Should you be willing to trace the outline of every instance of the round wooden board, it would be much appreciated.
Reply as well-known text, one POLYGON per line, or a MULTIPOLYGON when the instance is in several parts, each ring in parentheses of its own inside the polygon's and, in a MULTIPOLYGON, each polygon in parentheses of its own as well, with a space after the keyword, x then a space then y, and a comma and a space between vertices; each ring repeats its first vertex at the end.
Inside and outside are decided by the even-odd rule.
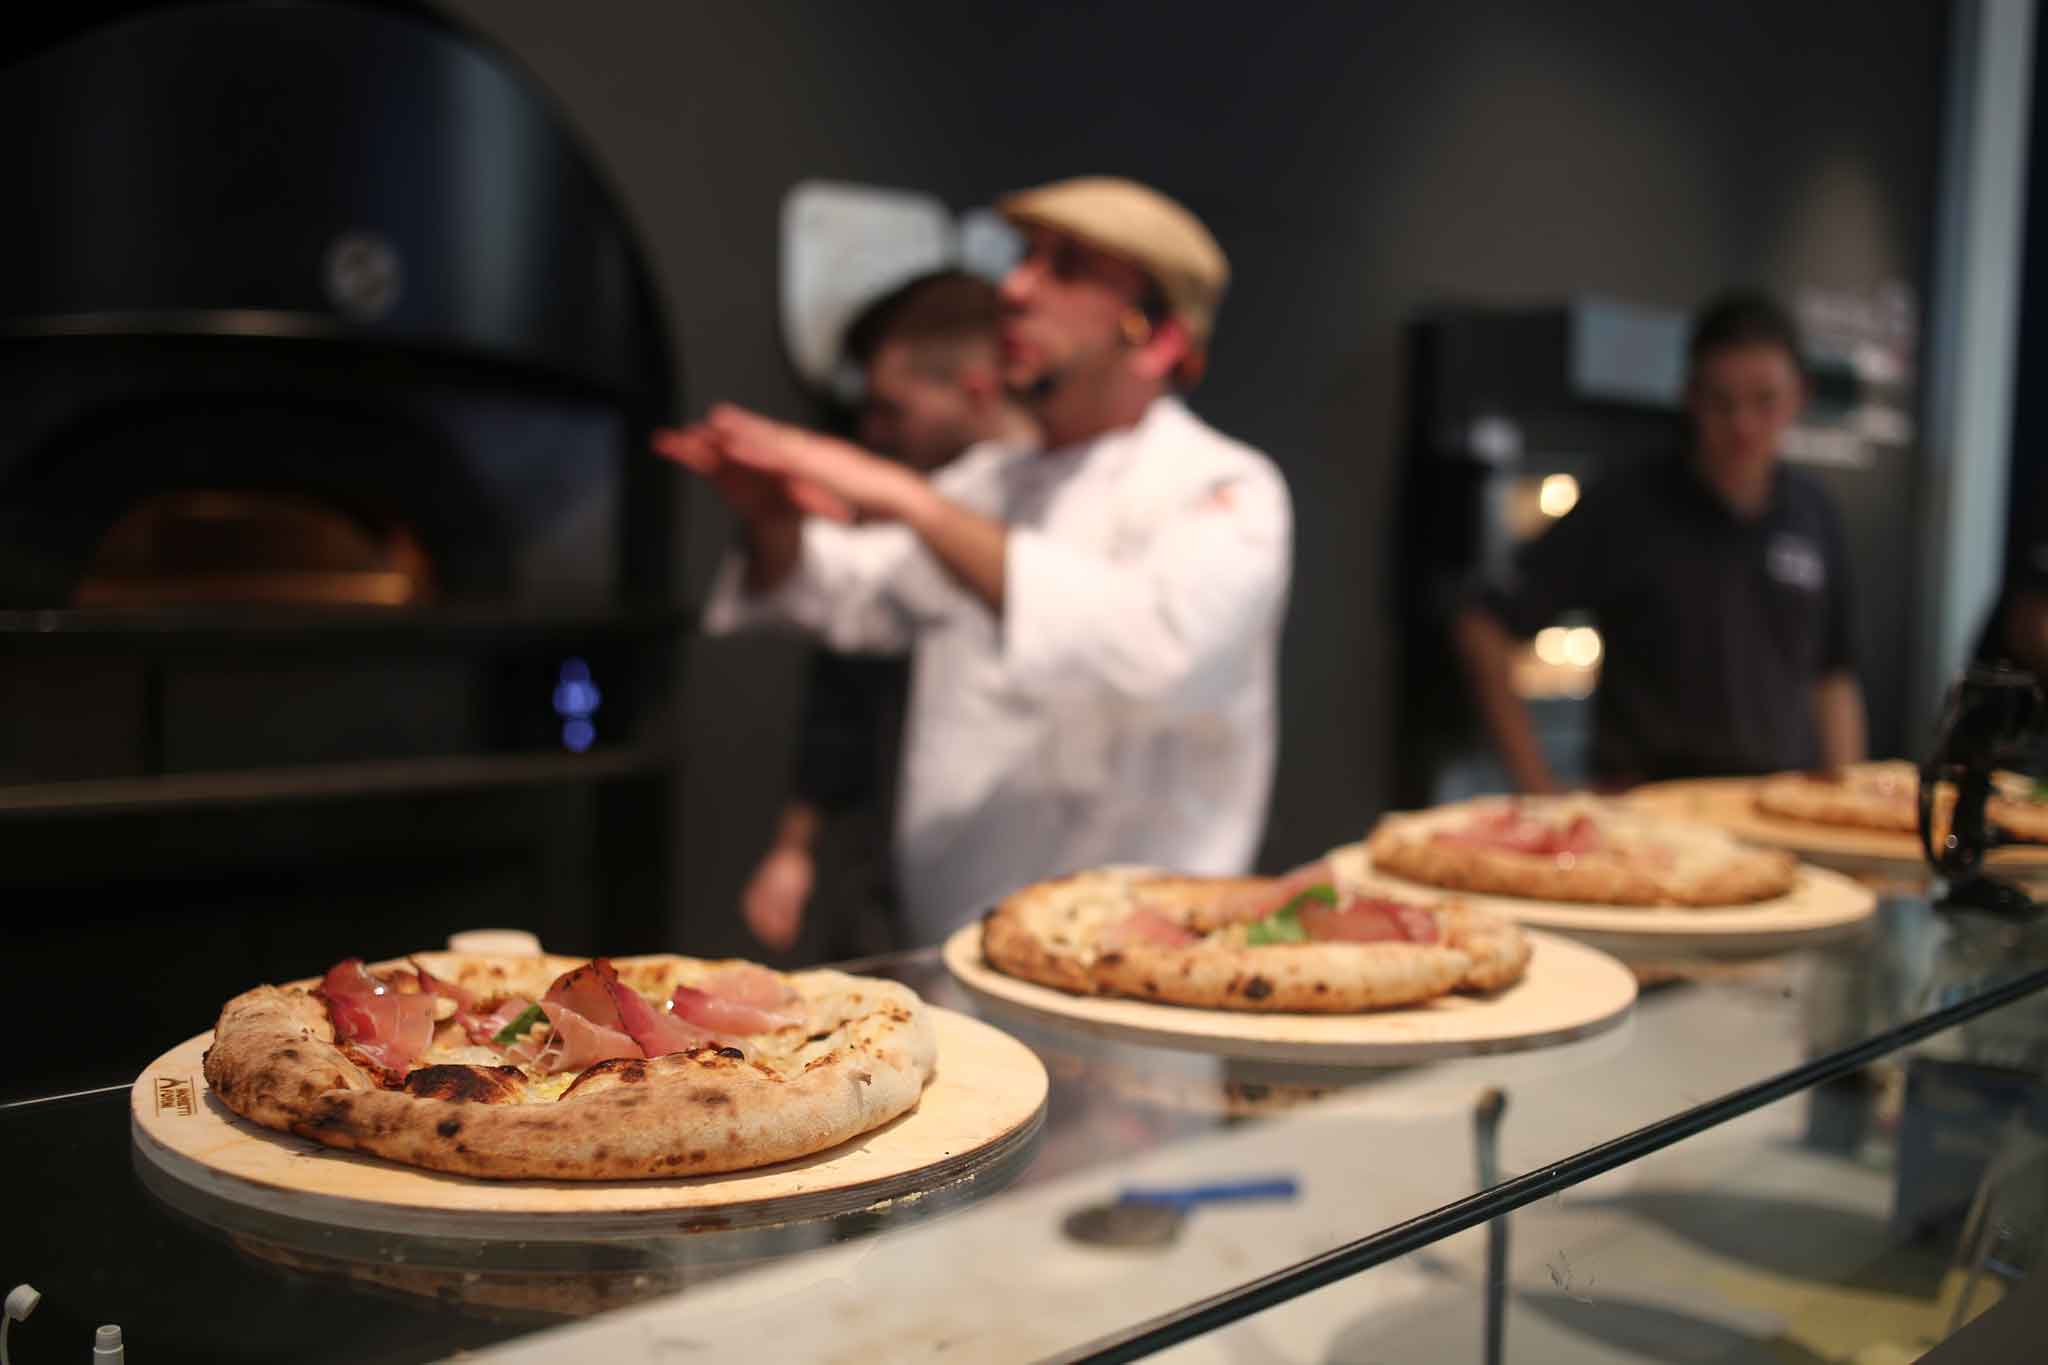
POLYGON ((1449 995, 1419 1006, 1354 1014, 1290 1014, 1198 1009, 1109 996, 1079 996, 1000 973, 983 959, 978 921, 955 932, 944 944, 943 961, 963 986, 991 1007, 1103 1037, 1233 1057, 1339 1066, 1398 1066, 1462 1056, 1537 1048, 1601 1032, 1625 1020, 1636 996, 1635 977, 1619 961, 1586 946, 1540 933, 1531 934, 1534 952, 1523 981, 1488 997, 1449 995))
POLYGON ((1630 961, 1693 957, 1758 957, 1834 940, 1856 931, 1875 912, 1877 897, 1872 891, 1841 873, 1801 864, 1792 893, 1771 900, 1726 907, 1627 906, 1559 902, 1443 890, 1372 871, 1374 881, 1427 898, 1455 897, 1529 925, 1560 933, 1630 961))
POLYGON ((835 1216, 960 1180, 1028 1145, 1038 1129, 1050 1083, 1043 1065, 1027 1047, 976 1018, 930 1006, 937 1039, 938 1067, 915 1109, 870 1132, 810 1157, 745 1172, 681 1179, 603 1182, 487 1181, 415 1168, 339 1150, 249 1123, 213 1098, 200 1070, 210 1031, 166 1052, 139 1077, 131 1091, 132 1125, 139 1154, 169 1175, 208 1194, 277 1214, 359 1229, 424 1235, 555 1240, 661 1230, 673 1232, 835 1216))
MULTIPOLYGON (((1755 843, 1789 850, 1842 871, 1879 875, 1898 880, 1924 882, 1932 875, 1916 834, 1887 830, 1863 829, 1788 819, 1759 811, 1754 804, 1755 778, 1710 778, 1645 784, 1626 793, 1625 801, 1666 815, 1708 824, 1755 843)), ((2048 845, 2005 846, 1991 853, 1987 862, 2012 872, 2048 872, 2048 845)))

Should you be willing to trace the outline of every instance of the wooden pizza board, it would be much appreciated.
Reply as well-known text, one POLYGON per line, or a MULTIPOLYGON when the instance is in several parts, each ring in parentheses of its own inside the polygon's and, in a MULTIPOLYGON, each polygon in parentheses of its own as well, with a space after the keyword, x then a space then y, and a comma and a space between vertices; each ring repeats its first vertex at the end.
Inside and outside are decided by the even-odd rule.
POLYGON ((1767 956, 1819 944, 1856 933, 1875 912, 1876 894, 1844 874, 1801 864, 1791 893, 1765 901, 1726 907, 1623 906, 1560 902, 1444 890, 1394 877, 1375 869, 1370 872, 1375 882, 1431 900, 1451 896, 1533 926, 1567 936, 1631 962, 1697 957, 1734 958, 1767 956))
POLYGON ((1489 996, 1448 995, 1419 1006, 1350 1014, 1261 1013, 1191 1008, 1116 997, 1075 995, 998 972, 982 956, 979 922, 958 930, 944 943, 943 961, 965 988, 993 1010, 1102 1037, 1247 1059, 1300 1062, 1328 1066, 1396 1066, 1463 1056, 1524 1050, 1588 1036, 1619 1025, 1627 1016, 1637 993, 1635 978, 1621 963, 1595 949, 1540 933, 1530 934, 1534 951, 1523 981, 1489 996))
MULTIPOLYGON (((1623 800, 1658 813, 1710 825, 1753 843, 1790 850, 1806 859, 1842 871, 1922 884, 1932 877, 1916 834, 1794 820, 1761 811, 1754 804, 1755 778, 1710 778, 1652 783, 1631 790, 1623 800)), ((1991 852, 1987 862, 2012 874, 2048 874, 2048 845, 2009 845, 1991 852)))
POLYGON ((597 1182, 483 1180, 419 1169, 339 1150, 247 1122, 213 1098, 200 1070, 210 1031, 173 1048, 145 1069, 131 1090, 132 1127, 139 1156, 172 1177, 210 1195, 270 1213, 356 1229, 426 1236, 554 1240, 734 1227, 836 1216, 959 1181, 1029 1145, 1040 1126, 1049 1085, 1045 1068, 1027 1047, 975 1018, 930 1006, 937 1041, 938 1069, 914 1110, 825 1152, 755 1170, 681 1179, 597 1182))

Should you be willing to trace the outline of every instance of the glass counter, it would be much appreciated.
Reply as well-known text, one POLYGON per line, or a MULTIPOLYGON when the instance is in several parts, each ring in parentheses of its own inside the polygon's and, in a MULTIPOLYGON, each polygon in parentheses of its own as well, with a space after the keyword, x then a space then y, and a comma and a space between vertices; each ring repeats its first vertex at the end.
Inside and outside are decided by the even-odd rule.
MULTIPOLYGON (((11 1332, 18 1362, 84 1358, 98 1324, 116 1323, 139 1361, 683 1360, 724 1355, 792 1360, 1124 1360, 1171 1349, 1176 1360, 1909 1360, 2006 1296, 2040 1263, 2048 1197, 2048 929, 1887 899, 1864 935, 1759 961, 1661 964, 1619 1028, 1544 1049, 1372 1071, 1232 1061, 986 1015, 1037 1053, 1052 1079, 1043 1121, 942 1188, 835 1217, 721 1228, 712 1219, 519 1242, 351 1229, 256 1211, 166 1176, 134 1145, 127 1085, 0 1106, 0 1153, 17 1184, 0 1281, 33 1283, 42 1306, 11 1332)), ((977 1013, 932 950, 850 965, 909 983, 936 1004, 977 1013)))

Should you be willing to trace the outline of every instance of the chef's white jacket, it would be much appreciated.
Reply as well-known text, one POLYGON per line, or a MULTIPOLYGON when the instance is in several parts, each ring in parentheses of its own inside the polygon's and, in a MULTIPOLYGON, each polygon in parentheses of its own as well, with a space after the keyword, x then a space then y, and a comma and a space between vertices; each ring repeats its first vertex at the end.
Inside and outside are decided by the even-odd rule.
POLYGON ((1249 868, 1262 831, 1274 763, 1277 653, 1291 564, 1291 509, 1284 479, 1261 453, 1208 427, 1176 398, 1156 399, 1136 426, 1055 452, 978 445, 934 477, 944 496, 1008 525, 1004 608, 999 616, 961 585, 906 527, 805 522, 798 568, 772 592, 748 595, 737 555, 723 565, 705 617, 713 633, 774 621, 808 628, 840 651, 914 653, 897 819, 897 861, 912 935, 932 942, 1018 885, 1109 862, 1153 864, 1194 873, 1235 873, 1249 868))

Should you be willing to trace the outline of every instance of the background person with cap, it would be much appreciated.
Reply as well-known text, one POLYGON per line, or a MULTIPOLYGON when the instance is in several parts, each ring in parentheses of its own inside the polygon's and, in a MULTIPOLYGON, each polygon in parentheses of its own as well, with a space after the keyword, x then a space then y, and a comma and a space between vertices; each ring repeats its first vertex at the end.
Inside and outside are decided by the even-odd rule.
MULTIPOLYGON (((790 952, 808 919, 822 919, 812 947, 826 958, 869 956, 901 946, 902 933, 890 857, 890 830, 909 680, 907 663, 900 655, 851 655, 819 645, 810 657, 791 792, 778 817, 774 836, 741 894, 744 918, 755 938, 774 951, 790 952), (820 852, 834 884, 819 885, 820 852), (815 898, 819 915, 806 916, 815 898)), ((919 275, 865 306, 848 328, 841 352, 864 376, 856 426, 863 445, 929 475, 982 441, 1031 446, 1037 438, 1031 419, 1010 397, 1001 379, 998 290, 991 282, 950 268, 919 275)))
POLYGON ((1284 481, 1263 455, 1201 423, 1172 392, 1198 380, 1228 271, 1222 251, 1194 216, 1163 195, 1127 180, 1091 176, 1016 194, 997 206, 1026 236, 1026 254, 1002 282, 1005 380, 1041 424, 1045 449, 979 446, 930 479, 843 442, 721 405, 700 425, 658 436, 656 448, 714 483, 742 521, 745 550, 723 569, 705 619, 713 631, 778 621, 813 629, 838 648, 913 651, 913 678, 897 834, 899 871, 913 937, 930 942, 1024 882, 1108 861, 1155 863, 1191 872, 1232 873, 1249 867, 1262 833, 1275 753, 1277 652, 1290 570, 1292 516, 1284 481))
POLYGON ((1591 767, 1594 784, 1613 789, 1644 781, 1841 766, 1865 758, 1865 709, 1855 669, 1847 551, 1837 512, 1819 484, 1780 463, 1780 446, 1807 393, 1797 329, 1775 301, 1738 292, 1715 300, 1697 317, 1690 342, 1686 402, 1692 434, 1685 457, 1647 459, 1595 483, 1563 520, 1519 552, 1507 581, 1490 585, 1457 619, 1453 629, 1483 716, 1517 788, 1537 793, 1558 789, 1510 676, 1515 645, 1570 610, 1590 610, 1604 638, 1591 767))

